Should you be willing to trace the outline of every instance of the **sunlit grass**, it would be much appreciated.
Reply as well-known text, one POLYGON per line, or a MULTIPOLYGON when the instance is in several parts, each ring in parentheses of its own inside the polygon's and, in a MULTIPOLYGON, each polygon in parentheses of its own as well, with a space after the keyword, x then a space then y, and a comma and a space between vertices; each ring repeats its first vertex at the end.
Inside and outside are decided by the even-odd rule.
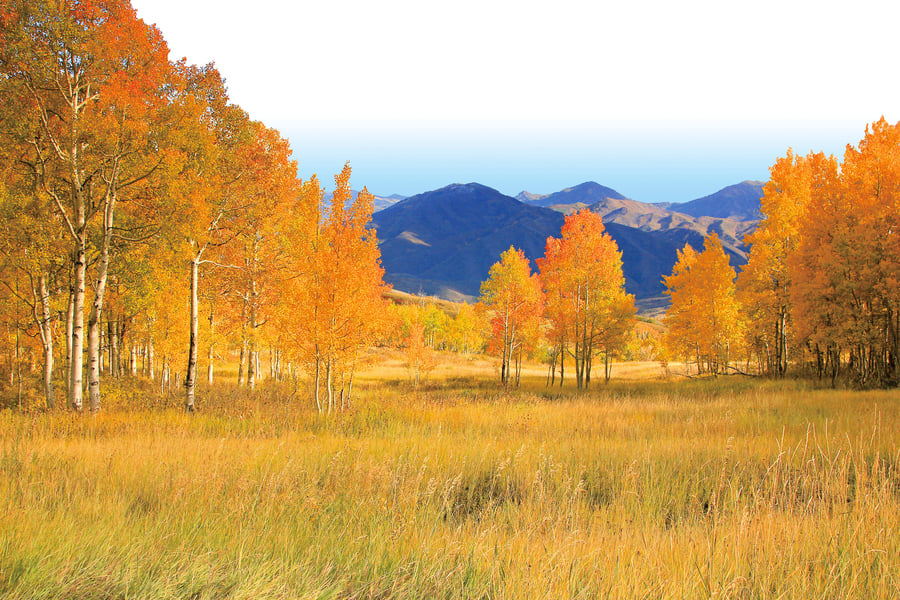
POLYGON ((199 414, 184 415, 175 399, 150 400, 138 385, 111 395, 106 411, 94 417, 54 413, 0 413, 0 597, 19 598, 644 598, 895 598, 900 585, 900 405, 896 391, 832 391, 803 383, 761 381, 735 377, 704 380, 615 380, 585 393, 547 388, 537 367, 517 392, 503 390, 493 382, 490 363, 474 360, 471 373, 452 368, 413 390, 403 375, 386 379, 376 372, 361 379, 355 404, 343 414, 319 415, 287 384, 250 393, 226 387, 203 391, 199 414))

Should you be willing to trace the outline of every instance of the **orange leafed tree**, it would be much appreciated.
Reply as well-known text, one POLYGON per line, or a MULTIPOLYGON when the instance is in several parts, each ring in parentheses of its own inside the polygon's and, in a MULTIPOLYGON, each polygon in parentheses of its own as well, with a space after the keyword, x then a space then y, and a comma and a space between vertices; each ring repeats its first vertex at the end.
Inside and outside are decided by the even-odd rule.
POLYGON ((523 353, 536 342, 536 337, 540 335, 540 321, 544 308, 544 297, 539 276, 531 273, 530 264, 523 251, 510 247, 490 269, 488 279, 482 283, 478 308, 487 314, 491 325, 491 335, 487 350, 501 357, 501 382, 507 386, 514 375, 514 383, 518 385, 523 353), (515 373, 511 372, 514 363, 516 367, 515 373))
POLYGON ((604 373, 607 380, 610 374, 610 359, 624 343, 631 329, 635 312, 634 298, 625 291, 621 255, 616 243, 606 232, 600 216, 586 209, 566 217, 560 238, 548 238, 544 258, 538 261, 547 296, 547 314, 552 324, 551 337, 556 349, 550 356, 559 357, 561 373, 564 377, 564 360, 567 353, 573 357, 578 389, 590 385, 593 358, 602 352, 604 358, 604 373))
POLYGON ((850 375, 861 385, 879 385, 896 381, 900 375, 900 244, 897 233, 900 228, 900 123, 891 126, 883 118, 867 128, 858 148, 848 147, 841 166, 833 159, 821 160, 811 166, 811 200, 800 218, 801 240, 789 263, 794 283, 791 295, 799 331, 808 341, 814 353, 817 372, 837 377, 843 357, 848 358, 850 375))
POLYGON ((156 116, 166 102, 164 90, 169 70, 168 51, 158 31, 140 21, 127 0, 75 0, 67 2, 44 0, 11 0, 0 13, 0 67, 3 73, 3 103, 20 107, 17 142, 28 148, 26 162, 30 165, 38 190, 50 200, 62 229, 71 240, 72 279, 70 340, 69 405, 78 411, 82 407, 84 316, 88 253, 93 242, 99 255, 89 327, 88 351, 91 409, 99 409, 99 330, 116 206, 136 192, 163 159, 153 135, 156 116))
POLYGON ((770 170, 770 179, 764 187, 761 202, 763 218, 758 228, 744 239, 751 247, 748 263, 742 270, 738 278, 738 292, 748 324, 749 341, 766 373, 781 377, 786 373, 791 352, 797 353, 799 344, 794 329, 791 300, 792 274, 788 267, 788 261, 800 243, 800 220, 811 200, 813 165, 826 160, 823 155, 796 156, 789 150, 786 157, 778 159, 770 170))
POLYGON ((290 146, 276 130, 268 128, 258 122, 248 122, 248 141, 242 160, 240 175, 240 187, 243 200, 239 202, 240 208, 234 224, 235 239, 223 248, 223 261, 230 266, 224 273, 231 296, 239 307, 231 312, 231 326, 241 332, 240 347, 239 383, 243 383, 245 368, 247 384, 254 389, 259 373, 260 330, 269 321, 277 301, 279 282, 289 267, 285 244, 279 239, 282 234, 281 226, 292 199, 297 194, 296 162, 292 160, 290 146))

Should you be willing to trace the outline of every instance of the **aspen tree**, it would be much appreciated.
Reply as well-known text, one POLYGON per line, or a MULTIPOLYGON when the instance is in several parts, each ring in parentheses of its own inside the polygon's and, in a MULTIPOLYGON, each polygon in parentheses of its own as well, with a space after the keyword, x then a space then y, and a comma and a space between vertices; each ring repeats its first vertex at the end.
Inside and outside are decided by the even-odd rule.
POLYGON ((539 275, 531 273, 530 264, 523 251, 510 247, 491 268, 487 279, 482 283, 479 301, 480 310, 486 313, 490 322, 491 330, 488 351, 499 356, 501 360, 501 383, 508 388, 513 374, 514 360, 521 360, 521 352, 523 345, 528 343, 528 335, 540 329, 533 324, 541 319, 544 308, 544 298, 539 275))

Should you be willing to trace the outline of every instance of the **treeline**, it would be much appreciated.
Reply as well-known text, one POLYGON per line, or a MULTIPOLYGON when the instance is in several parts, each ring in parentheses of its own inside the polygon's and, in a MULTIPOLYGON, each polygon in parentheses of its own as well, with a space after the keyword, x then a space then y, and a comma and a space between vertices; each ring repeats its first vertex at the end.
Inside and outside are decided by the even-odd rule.
POLYGON ((387 327, 382 273, 374 232, 367 229, 374 200, 365 190, 351 199, 349 166, 335 178, 336 189, 329 203, 316 177, 301 182, 287 140, 229 101, 224 80, 212 65, 199 67, 170 59, 161 32, 138 19, 128 0, 10 0, 0 10, 0 202, 3 227, 0 233, 0 318, 4 327, 5 381, 21 390, 24 369, 35 366, 38 346, 46 405, 56 405, 61 380, 68 407, 81 411, 85 386, 91 411, 101 409, 101 378, 141 372, 165 389, 183 386, 185 407, 193 411, 200 354, 207 355, 207 380, 213 382, 216 357, 233 348, 239 356, 239 382, 253 388, 260 375, 260 352, 268 348, 270 377, 283 378, 302 368, 311 377, 314 400, 321 411, 347 400, 363 350, 387 327))
POLYGON ((736 278, 716 236, 708 237, 703 253, 686 246, 671 276, 665 279, 673 305, 667 316, 669 355, 692 361, 699 369, 715 373, 738 369, 739 360, 747 361, 743 368, 771 376, 810 373, 836 381, 840 376, 861 386, 896 385, 900 377, 900 185, 900 124, 891 125, 882 119, 868 127, 858 147, 848 145, 842 161, 818 152, 799 157, 790 151, 774 163, 761 200, 763 218, 758 228, 744 240, 750 247, 749 261, 736 278))

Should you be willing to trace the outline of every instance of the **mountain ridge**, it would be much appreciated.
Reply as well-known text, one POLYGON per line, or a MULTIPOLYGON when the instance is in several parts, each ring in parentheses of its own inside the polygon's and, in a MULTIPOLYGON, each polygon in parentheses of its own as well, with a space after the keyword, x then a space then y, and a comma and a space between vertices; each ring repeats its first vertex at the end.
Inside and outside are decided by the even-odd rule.
MULTIPOLYGON (((431 294, 454 300, 474 300, 489 268, 510 245, 522 249, 536 269, 535 259, 543 255, 547 237, 559 237, 564 217, 563 212, 520 201, 479 183, 457 184, 409 197, 374 214, 372 219, 381 249, 386 281, 407 292, 431 294)), ((592 181, 560 191, 555 199, 586 199, 574 193, 580 189, 598 191, 605 197, 591 205, 591 209, 603 216, 607 230, 622 251, 626 288, 640 300, 658 299, 664 289, 661 277, 670 273, 680 249, 688 243, 698 249, 702 247, 703 237, 711 231, 719 232, 733 265, 739 266, 746 262, 746 249, 742 247, 742 232, 753 224, 713 217, 694 218, 653 205, 631 200, 592 181)))

